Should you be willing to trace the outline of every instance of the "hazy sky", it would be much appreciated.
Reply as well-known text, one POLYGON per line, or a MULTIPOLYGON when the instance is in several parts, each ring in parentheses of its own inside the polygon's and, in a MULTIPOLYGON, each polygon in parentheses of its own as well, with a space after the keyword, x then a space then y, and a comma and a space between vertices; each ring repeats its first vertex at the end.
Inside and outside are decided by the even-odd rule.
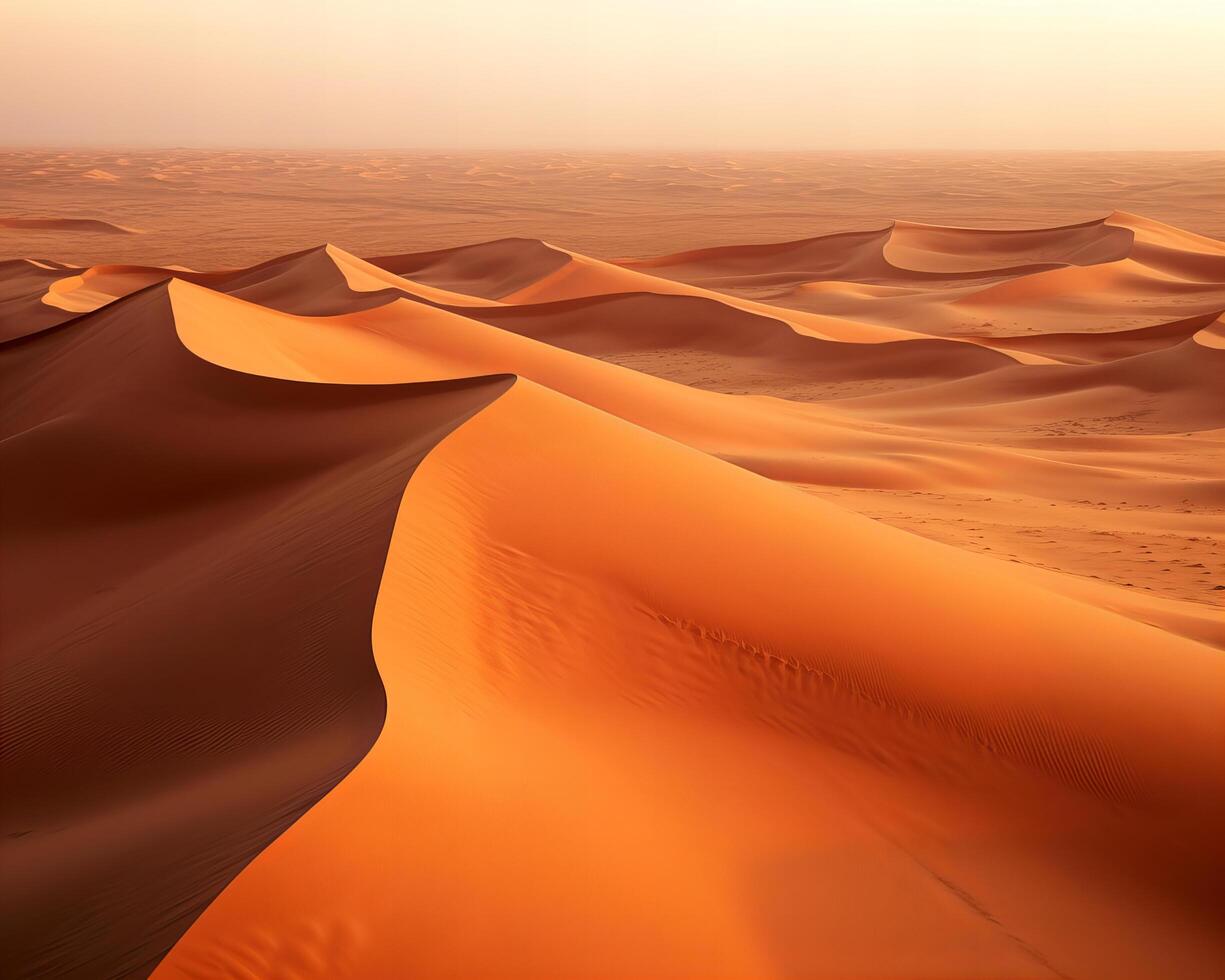
POLYGON ((989 148, 1014 149, 1223 149, 1225 5, 1221 0, 843 0, 346 0, 0 0, 0 141, 10 144, 491 148, 498 147, 797 149, 989 148))

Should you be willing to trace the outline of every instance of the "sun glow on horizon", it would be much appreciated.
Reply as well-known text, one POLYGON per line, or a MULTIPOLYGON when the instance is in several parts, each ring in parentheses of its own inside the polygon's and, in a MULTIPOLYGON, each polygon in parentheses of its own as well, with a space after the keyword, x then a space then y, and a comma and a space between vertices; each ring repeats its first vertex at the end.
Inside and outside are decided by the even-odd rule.
POLYGON ((1225 29, 1223 8, 1198 0, 1162 4, 1040 0, 987 4, 958 0, 873 2, 850 7, 821 0, 677 0, 669 3, 458 0, 433 6, 370 0, 348 3, 218 0, 206 7, 135 0, 98 4, 70 0, 0 12, 0 30, 15 39, 0 64, 0 115, 7 144, 361 147, 587 147, 637 149, 1219 149, 1225 140, 1211 121, 1225 92, 1217 63, 1225 29))

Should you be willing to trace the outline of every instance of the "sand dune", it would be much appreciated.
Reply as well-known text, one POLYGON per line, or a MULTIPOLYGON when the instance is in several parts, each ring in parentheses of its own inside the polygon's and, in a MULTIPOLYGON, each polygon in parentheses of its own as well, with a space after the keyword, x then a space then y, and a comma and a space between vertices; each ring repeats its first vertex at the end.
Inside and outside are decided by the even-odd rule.
MULTIPOLYGON (((963 228, 909 221, 770 245, 712 246, 615 263, 527 236, 364 259, 332 243, 218 270, 131 260, 73 265, 40 257, 0 262, 3 494, 3 974, 7 976, 322 977, 464 976, 1213 977, 1222 959, 1219 882, 1225 870, 1225 590, 1225 244, 1127 212, 1039 229, 963 228)), ((753 194, 714 166, 688 175, 603 168, 601 182, 707 181, 753 194)), ((506 184, 547 177, 483 165, 478 175, 506 184)), ((396 181, 393 157, 353 166, 396 181)))
POLYGON ((426 449, 505 386, 495 381, 405 388, 292 385, 218 369, 188 353, 177 338, 166 287, 155 286, 71 325, 0 349, 7 398, 3 434, 5 493, 3 820, 6 829, 3 956, 22 975, 121 975, 146 973, 190 922, 248 860, 334 785, 370 747, 383 722, 383 693, 369 654, 369 622, 392 523, 405 482, 426 449))
MULTIPOLYGON (((683 385, 574 353, 440 309, 400 300, 381 307, 327 319, 297 317, 249 305, 215 292, 179 282, 171 288, 181 337, 199 355, 238 370, 297 380, 378 383, 421 381, 511 371, 612 414, 771 477, 796 482, 892 487, 984 486, 992 468, 1007 469, 1015 486, 1044 487, 1069 476, 1061 462, 1024 458, 1005 449, 932 441, 919 433, 882 426, 863 426, 841 413, 818 406, 759 399, 746 400, 683 385), (212 330, 215 322, 238 319, 247 325, 240 339, 212 330)), ((1157 482, 1147 492, 1162 493, 1157 482)))
POLYGON ((935 227, 909 222, 896 222, 883 249, 884 257, 898 268, 937 273, 974 273, 1044 264, 1091 265, 1121 259, 1128 255, 1134 237, 1127 229, 1111 225, 1109 218, 1060 228, 1007 231, 935 227))
MULTIPOLYGON (((1004 230, 941 227, 897 220, 882 231, 838 234, 788 243, 704 249, 625 264, 689 281, 700 277, 711 285, 741 287, 831 280, 866 283, 934 283, 1021 275, 1051 268, 1091 265, 1120 260, 1129 256, 1136 235, 1131 228, 1112 223, 1112 217, 1059 228, 1004 230)), ((1160 225, 1151 224, 1161 238, 1160 225)))
POLYGON ((491 302, 404 279, 327 244, 242 269, 202 273, 179 266, 104 265, 60 271, 17 261, 0 268, 0 303, 10 302, 15 310, 10 316, 0 304, 0 335, 15 338, 70 319, 72 314, 89 312, 153 284, 176 278, 226 293, 279 310, 310 315, 328 315, 381 304, 402 296, 433 304, 496 305, 491 302), (27 314, 38 304, 60 310, 62 314, 41 310, 32 318, 27 314))
POLYGON ((1124 212, 1114 212, 1107 222, 1129 229, 1135 238, 1130 255, 1149 267, 1168 274, 1219 282, 1225 277, 1225 243, 1137 215, 1124 212))
POLYGON ((971 345, 928 339, 908 339, 874 344, 837 342, 798 332, 784 321, 703 296, 623 292, 548 303, 507 305, 489 309, 461 311, 471 318, 572 351, 609 360, 640 354, 700 352, 736 360, 740 365, 800 381, 849 380, 900 377, 955 377, 1016 363, 1007 355, 974 350, 971 345))
MULTIPOLYGON (((853 244, 854 262, 793 270, 773 277, 756 272, 729 275, 715 258, 713 277, 704 277, 702 263, 672 265, 670 257, 646 262, 656 274, 681 277, 782 307, 943 336, 998 338, 1023 334, 1114 332, 1217 311, 1225 305, 1225 266, 1220 243, 1133 215, 1116 212, 1101 220, 1056 229, 1005 231, 950 228, 903 223, 867 236, 833 236, 798 245, 821 243, 836 255, 838 241, 853 244)), ((769 263, 768 252, 758 261, 769 263)))
POLYGON ((1179 971, 1202 972, 1220 950, 1209 917, 1169 922, 1151 910, 1196 906, 1212 889, 1211 875, 1186 859, 1216 853, 1224 727, 1218 708, 1225 670, 1215 653, 1021 586, 993 563, 957 555, 813 502, 522 382, 429 457, 402 510, 375 621, 376 652, 390 699, 386 732, 349 779, 251 865, 170 955, 158 975, 190 977, 260 960, 260 930, 282 937, 280 950, 335 956, 352 975, 391 975, 406 960, 429 972, 574 975, 598 963, 613 974, 768 975, 779 973, 913 975, 914 964, 951 948, 945 971, 1021 975, 1049 969, 1142 974, 1177 959, 1179 971), (1006 868, 979 865, 975 851, 925 827, 989 823, 1006 868), (837 910, 851 884, 872 903, 872 924, 837 910), (869 640, 861 627, 879 601, 893 613, 869 640), (1098 840, 1069 864, 1064 850, 1093 826, 1098 840), (534 507, 525 502, 546 472, 557 496, 534 507), (802 897, 806 914, 763 924, 802 897), (958 637, 920 627, 956 617, 958 637), (301 930, 305 922, 326 923, 332 944, 301 930), (543 948, 531 925, 548 920, 551 940, 543 948), (548 614, 553 602, 570 610, 564 626, 548 614), (892 942, 868 943, 882 921, 892 942), (459 555, 444 569, 424 555, 459 555), (777 753, 768 772, 759 768, 763 752, 777 753), (344 849, 339 871, 325 857, 344 849), (1126 898, 1109 892, 1126 877, 1126 898))
POLYGON ((1065 363, 1093 363, 1128 357, 1173 346, 1220 323, 1224 310, 1139 328, 1101 333, 1051 333, 982 339, 983 344, 1015 352, 1030 350, 1065 363))
POLYGON ((638 257, 747 243, 758 244, 885 228, 892 219, 946 226, 996 229, 1061 227, 1098 219, 1120 208, 1217 240, 1225 240, 1224 161, 1219 153, 745 153, 723 154, 389 151, 217 151, 183 148, 132 150, 0 149, 0 196, 11 214, 76 216, 85 213, 147 230, 142 237, 73 237, 54 232, 0 230, 0 256, 52 255, 75 265, 177 263, 200 269, 243 266, 332 240, 365 257, 449 249, 461 243, 514 237, 545 240, 591 256, 638 257), (124 176, 116 181, 84 180, 81 174, 93 168, 124 176), (476 182, 494 171, 515 177, 476 182))
POLYGON ((64 218, 26 218, 0 217, 0 228, 19 230, 32 229, 71 232, 96 232, 110 234, 141 234, 140 230, 115 224, 98 219, 64 218))
POLYGON ((982 379, 967 379, 929 388, 860 398, 842 407, 895 406, 899 415, 927 423, 934 421, 927 408, 944 415, 971 407, 977 414, 985 404, 1002 405, 1015 425, 1041 417, 1044 422, 1067 418, 1073 409, 1065 402, 1069 397, 1078 400, 1078 411, 1100 410, 1105 413, 1122 398, 1133 404, 1144 404, 1147 396, 1160 395, 1159 401, 1151 402, 1144 421, 1145 431, 1179 433, 1197 429, 1207 430, 1225 426, 1225 388, 1220 383, 1225 367, 1225 354, 1185 338, 1179 343, 1098 364, 1013 369, 982 379))
POLYGON ((43 303, 43 299, 54 285, 70 276, 78 270, 60 264, 36 260, 14 259, 0 261, 0 341, 12 339, 30 333, 34 333, 63 321, 66 317, 62 311, 43 303))
POLYGON ((527 239, 509 239, 488 242, 475 246, 446 249, 440 251, 374 258, 370 260, 373 265, 400 276, 450 291, 488 299, 500 299, 555 271, 570 261, 568 254, 539 241, 527 239))

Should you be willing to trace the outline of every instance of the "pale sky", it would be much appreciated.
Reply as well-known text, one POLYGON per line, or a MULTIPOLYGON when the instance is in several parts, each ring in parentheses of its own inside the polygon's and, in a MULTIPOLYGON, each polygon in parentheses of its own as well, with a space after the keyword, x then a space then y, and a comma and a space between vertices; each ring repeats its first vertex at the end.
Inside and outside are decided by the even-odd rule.
POLYGON ((0 141, 9 145, 406 148, 769 149, 1225 149, 1225 2, 1218 0, 741 0, 217 0, 0 0, 0 141))

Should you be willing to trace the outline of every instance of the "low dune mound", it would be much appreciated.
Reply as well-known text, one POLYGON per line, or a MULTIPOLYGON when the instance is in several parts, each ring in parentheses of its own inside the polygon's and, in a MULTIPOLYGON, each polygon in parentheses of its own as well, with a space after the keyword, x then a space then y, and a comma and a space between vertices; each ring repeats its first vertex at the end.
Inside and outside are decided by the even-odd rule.
POLYGON ((434 251, 372 258, 369 263, 396 275, 453 292, 490 300, 501 299, 561 268, 571 259, 568 253, 535 239, 508 238, 472 245, 434 251))
POLYGON ((1200 332, 1220 324, 1225 311, 1180 319, 1147 327, 1101 333, 1053 333, 995 337, 981 342, 990 346, 1011 351, 1031 351, 1067 363, 1094 363, 1118 359, 1177 345, 1200 332))
POLYGON ((1091 265, 1120 260, 1130 254, 1134 236, 1129 229, 1108 224, 1108 218, 1069 226, 1021 230, 997 230, 942 227, 903 221, 895 222, 882 251, 884 258, 897 269, 933 273, 976 273, 1006 271, 1035 266, 1091 265))
POLYGON ((139 229, 123 226, 98 219, 64 218, 34 218, 0 217, 0 228, 13 229, 24 229, 128 235, 144 233, 139 229))
POLYGON ((799 332, 788 323, 705 296, 650 293, 617 293, 546 303, 507 305, 485 309, 453 309, 481 322, 581 354, 624 363, 626 355, 690 352, 718 356, 718 362, 705 361, 704 370, 718 363, 733 383, 739 373, 769 371, 781 377, 812 381, 853 381, 867 378, 960 377, 1017 363, 1011 356, 962 343, 923 339, 873 343, 838 342, 799 332))
MULTIPOLYGON (((1204 284, 1157 271, 1131 258, 1087 267, 1058 267, 988 285, 953 301, 952 306, 1006 309, 1010 306, 1080 306, 1092 311, 1095 300, 1105 296, 1115 303, 1129 300, 1135 304, 1151 298, 1169 303, 1205 294, 1204 284)), ((1214 291, 1219 294, 1221 284, 1210 284, 1216 287, 1214 291)))
MULTIPOLYGON (((369 748, 382 724, 385 700, 370 652, 370 619, 394 516, 406 482, 424 453, 464 418, 497 395, 506 382, 478 381, 439 385, 339 387, 282 382, 219 369, 187 352, 177 336, 167 287, 156 286, 73 323, 0 348, 6 398, 0 452, 4 457, 3 736, 5 867, 3 956, 6 976, 144 975, 246 862, 337 782, 369 748)), ((213 332, 242 333, 241 318, 212 323, 213 332)))
POLYGON ((1218 283, 1225 282, 1225 243, 1188 232, 1141 216, 1123 212, 1115 212, 1106 220, 1109 225, 1125 229, 1133 234, 1135 241, 1129 255, 1137 261, 1159 272, 1193 280, 1218 283))
POLYGON ((1225 370, 1225 354, 1219 348, 1196 342, 1200 330, 1178 343, 1103 362, 1079 365, 1029 366, 841 403, 843 410, 884 411, 890 418, 933 424, 1029 425, 1064 420, 1091 419, 1118 423, 1122 432, 1176 433, 1225 427, 1225 387, 1220 383, 1225 370))
POLYGON ((879 231, 841 233, 789 242, 707 248, 651 258, 620 262, 624 267, 648 271, 652 274, 701 284, 715 289, 729 285, 773 285, 798 281, 837 280, 855 281, 880 276, 887 268, 881 260, 882 247, 890 234, 887 228, 879 231))
POLYGON ((1134 236, 1129 228, 1112 225, 1104 219, 1064 227, 1021 230, 997 230, 943 227, 897 220, 881 231, 843 233, 783 243, 703 249, 642 260, 629 260, 620 264, 667 278, 698 283, 713 289, 745 289, 787 286, 829 281, 887 285, 953 283, 1021 275, 1072 265, 1084 266, 1123 259, 1129 255, 1134 236))

